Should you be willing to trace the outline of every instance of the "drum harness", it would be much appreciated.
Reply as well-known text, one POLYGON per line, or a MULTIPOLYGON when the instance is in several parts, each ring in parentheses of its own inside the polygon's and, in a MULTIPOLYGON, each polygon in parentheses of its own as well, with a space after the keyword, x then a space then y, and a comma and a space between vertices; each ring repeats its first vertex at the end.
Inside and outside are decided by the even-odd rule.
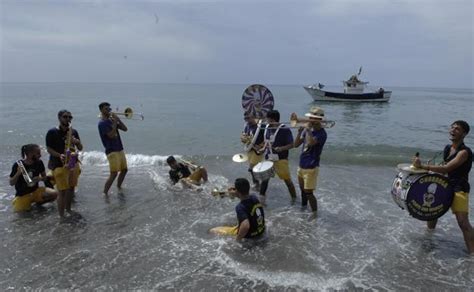
POLYGON ((277 135, 279 131, 283 126, 284 128, 284 124, 280 124, 277 128, 275 132, 268 138, 267 137, 268 129, 270 125, 271 124, 267 124, 265 128, 264 135, 264 150, 265 148, 269 150, 268 160, 272 161, 276 161, 280 160, 275 157, 278 157, 278 154, 274 154, 272 150, 272 145, 275 141, 277 135))
POLYGON ((262 124, 262 120, 259 120, 257 126, 257 128, 254 134, 253 135, 251 143, 245 146, 244 145, 244 150, 247 151, 247 152, 252 150, 256 142, 258 136, 261 129, 262 124))

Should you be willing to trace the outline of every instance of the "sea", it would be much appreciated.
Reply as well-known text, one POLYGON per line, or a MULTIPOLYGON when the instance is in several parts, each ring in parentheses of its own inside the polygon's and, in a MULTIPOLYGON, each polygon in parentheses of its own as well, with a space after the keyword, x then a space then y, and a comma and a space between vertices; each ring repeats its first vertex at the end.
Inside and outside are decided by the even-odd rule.
MULTIPOLYGON (((0 291, 61 289, 90 291, 135 290, 226 291, 230 290, 285 291, 474 291, 474 257, 468 255, 462 235, 454 216, 450 211, 440 218, 435 231, 428 231, 425 222, 416 219, 395 204, 390 194, 392 183, 398 172, 397 164, 410 162, 415 153, 419 151, 421 159, 441 162, 440 152, 449 141, 449 126, 455 120, 466 120, 474 127, 474 89, 385 87, 393 92, 389 103, 340 103, 314 102, 301 85, 266 85, 274 95, 275 109, 280 111, 282 121, 288 122, 292 112, 302 115, 315 105, 324 108, 326 118, 337 122, 333 128, 327 129, 328 139, 322 154, 319 178, 316 194, 319 210, 316 218, 312 218, 309 210, 301 209, 300 200, 293 206, 283 181, 276 178, 270 180, 265 209, 267 240, 257 244, 239 244, 232 237, 218 236, 208 233, 211 227, 237 224, 235 209, 237 199, 211 196, 212 189, 226 189, 238 177, 249 177, 246 163, 232 162, 232 155, 243 152, 239 137, 244 125, 241 101, 246 84, 62 83, 0 83, 0 228, 1 232, 0 273, 0 291), (48 204, 24 214, 14 214, 11 204, 15 190, 7 183, 12 165, 20 156, 21 145, 33 142, 42 146, 42 160, 47 164, 48 156, 45 150, 45 133, 58 124, 57 111, 68 108, 74 117, 72 125, 79 133, 84 148, 80 155, 82 169, 73 209, 81 215, 61 224, 55 204, 48 204), (129 129, 122 136, 129 167, 122 193, 114 185, 108 198, 101 194, 108 172, 108 165, 98 133, 98 103, 109 101, 116 112, 122 112, 127 106, 144 116, 144 120, 124 120, 129 129), (166 159, 171 154, 206 167, 210 181, 197 190, 170 183, 166 159)), ((289 162, 293 181, 297 186, 296 173, 300 148, 290 151, 289 162)), ((474 202, 470 200, 470 222, 474 224, 474 202)), ((467 146, 474 146, 474 133, 465 138, 467 146)), ((336 85, 327 90, 340 90, 336 85)), ((472 171, 469 180, 474 183, 472 171)))

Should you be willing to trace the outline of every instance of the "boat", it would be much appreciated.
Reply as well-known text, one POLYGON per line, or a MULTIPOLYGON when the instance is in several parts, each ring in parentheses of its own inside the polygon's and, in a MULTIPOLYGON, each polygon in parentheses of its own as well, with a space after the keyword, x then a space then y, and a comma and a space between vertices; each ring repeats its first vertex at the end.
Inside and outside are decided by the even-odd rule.
POLYGON ((374 92, 368 92, 364 93, 365 88, 366 89, 368 82, 361 81, 358 76, 360 75, 362 68, 361 66, 358 74, 354 74, 347 80, 343 82, 344 88, 344 92, 334 92, 322 90, 322 88, 325 86, 320 83, 314 85, 304 86, 304 88, 312 97, 316 101, 333 101, 356 102, 385 102, 389 101, 392 92, 385 90, 381 88, 374 92))

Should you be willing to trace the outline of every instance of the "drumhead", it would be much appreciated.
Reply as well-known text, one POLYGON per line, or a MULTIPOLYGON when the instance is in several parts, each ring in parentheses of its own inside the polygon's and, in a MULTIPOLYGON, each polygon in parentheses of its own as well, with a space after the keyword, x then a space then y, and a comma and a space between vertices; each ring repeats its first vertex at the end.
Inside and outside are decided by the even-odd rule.
POLYGON ((257 164, 253 167, 253 172, 261 172, 266 171, 272 168, 273 166, 273 162, 269 161, 264 161, 257 164))
POLYGON ((424 174, 415 179, 411 184, 407 192, 406 201, 407 209, 411 216, 423 221, 430 221, 439 218, 447 212, 452 204, 454 192, 447 178, 439 174, 424 174))

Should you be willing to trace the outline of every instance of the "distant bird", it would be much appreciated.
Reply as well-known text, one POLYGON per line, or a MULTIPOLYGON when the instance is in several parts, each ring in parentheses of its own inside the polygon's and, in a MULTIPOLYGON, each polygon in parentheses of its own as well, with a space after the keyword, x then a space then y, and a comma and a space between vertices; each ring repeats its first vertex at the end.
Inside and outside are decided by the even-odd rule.
POLYGON ((154 12, 155 19, 155 23, 158 23, 159 22, 159 18, 157 14, 155 13, 154 12))

